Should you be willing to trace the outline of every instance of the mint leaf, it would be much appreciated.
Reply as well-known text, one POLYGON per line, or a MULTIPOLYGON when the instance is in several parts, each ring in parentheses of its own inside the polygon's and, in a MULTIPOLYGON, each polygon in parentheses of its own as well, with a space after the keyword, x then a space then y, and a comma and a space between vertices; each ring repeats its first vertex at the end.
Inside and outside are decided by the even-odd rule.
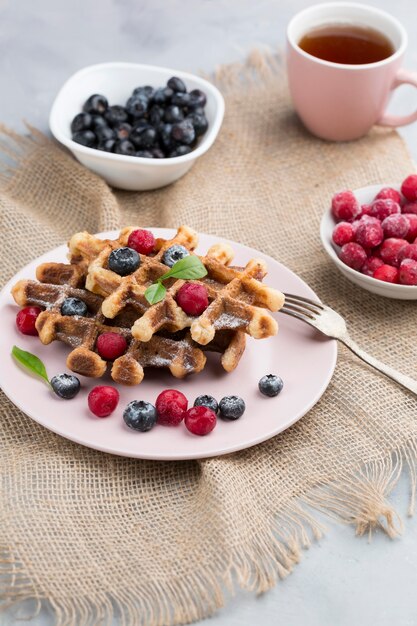
POLYGON ((170 270, 159 278, 160 281, 170 278, 187 279, 196 279, 201 278, 207 275, 207 271, 205 267, 198 256, 194 255, 190 255, 183 258, 176 262, 170 270))
POLYGON ((164 299, 166 292, 166 288, 158 281, 147 288, 144 295, 149 304, 155 304, 159 302, 164 299))
POLYGON ((21 349, 14 345, 12 349, 12 354, 15 359, 20 363, 28 370, 38 376, 42 378, 49 384, 49 381, 45 366, 41 360, 35 355, 29 352, 25 351, 21 349))

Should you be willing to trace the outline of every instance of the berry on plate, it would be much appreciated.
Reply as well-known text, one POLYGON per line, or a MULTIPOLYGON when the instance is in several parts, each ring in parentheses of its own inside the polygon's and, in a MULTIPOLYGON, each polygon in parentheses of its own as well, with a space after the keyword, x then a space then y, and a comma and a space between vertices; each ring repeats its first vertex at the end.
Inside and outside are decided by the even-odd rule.
POLYGON ((364 218, 361 219, 355 231, 355 241, 366 249, 373 248, 379 245, 382 241, 384 237, 384 233, 381 224, 378 220, 370 220, 373 218, 364 218))
POLYGON ((61 306, 61 314, 65 316, 86 316, 88 311, 87 306, 85 302, 78 298, 72 297, 67 297, 63 302, 61 306))
POLYGON ((371 205, 369 211, 369 215, 377 218, 382 221, 388 216, 393 214, 400 213, 401 209, 400 204, 396 202, 388 198, 389 199, 379 199, 374 201, 371 205))
POLYGON ((16 318, 16 325, 18 329, 22 334, 26 335, 37 336, 38 332, 36 328, 36 322, 37 318, 42 311, 41 307, 33 306, 29 306, 22 309, 17 313, 16 318))
POLYGON ((215 412, 204 406, 195 406, 186 411, 184 418, 184 422, 187 429, 192 433, 196 435, 203 436, 208 434, 216 427, 217 419, 215 412))
POLYGON ((98 94, 92 94, 86 101, 83 106, 83 111, 87 113, 94 114, 103 114, 108 108, 108 102, 106 98, 102 95, 98 94))
POLYGON ((367 258, 366 252, 362 246, 357 243, 350 242, 344 245, 341 249, 340 255, 340 259, 347 265, 353 269, 360 270, 365 262, 367 258))
POLYGON ((397 238, 404 239, 407 237, 410 227, 410 222, 405 215, 401 214, 392 214, 385 218, 382 222, 382 227, 385 238, 397 238))
POLYGON ((400 256, 406 247, 409 245, 407 241, 403 239, 393 238, 389 238, 384 240, 379 250, 379 254, 384 263, 396 267, 398 267, 400 263, 400 256))
POLYGON ((361 208, 355 196, 352 191, 346 190, 335 194, 332 199, 331 205, 331 209, 333 216, 337 222, 342 221, 352 221, 361 214, 361 208))
POLYGON ((162 258, 162 262, 169 267, 173 267, 176 262, 190 254, 188 250, 183 246, 179 244, 175 244, 167 249, 164 253, 162 258))
POLYGON ((375 270, 373 277, 377 279, 385 282, 394 283, 398 283, 399 279, 399 273, 397 268, 386 264, 384 264, 375 270))
POLYGON ((108 261, 108 266, 110 270, 121 276, 126 276, 137 270, 141 262, 140 257, 136 250, 129 247, 122 247, 112 251, 109 256, 108 261))
POLYGON ((65 373, 54 376, 51 380, 50 383, 55 394, 64 399, 72 399, 77 395, 80 390, 80 381, 76 376, 65 373))
POLYGON ((240 397, 234 395, 223 397, 220 401, 219 406, 220 416, 225 419, 232 420, 236 420, 240 418, 243 414, 246 408, 244 400, 240 397))
POLYGON ((176 295, 176 301, 181 308, 187 315, 194 316, 201 315, 207 308, 209 304, 207 289, 203 284, 199 283, 186 282, 181 286, 176 295))
POLYGON ((107 332, 102 334, 97 338, 96 345, 99 355, 106 360, 114 360, 124 354, 127 348, 127 341, 121 334, 114 332, 107 332))
POLYGON ((364 264, 361 269, 361 272, 366 275, 372 277, 374 276, 374 272, 381 266, 385 264, 384 263, 382 259, 376 256, 372 256, 368 258, 367 258, 364 264))
POLYGON ((412 201, 417 200, 417 175, 414 174, 407 177, 403 182, 401 187, 401 191, 407 200, 412 201))
POLYGON ((262 377, 259 381, 258 386, 261 393, 266 396, 270 397, 274 397, 278 395, 282 391, 284 383, 280 376, 269 374, 262 377))
POLYGON ((402 212, 408 214, 417 214, 417 201, 413 201, 415 202, 409 202, 404 204, 402 208, 402 212))
POLYGON ((402 261, 399 270, 399 283, 406 285, 417 285, 417 261, 412 259, 407 258, 402 261))
POLYGON ((194 402, 194 406, 205 406, 205 407, 210 409, 215 413, 217 413, 218 409, 218 403, 216 399, 212 396, 208 395, 201 395, 196 398, 194 402))
POLYGON ((414 240, 417 236, 417 212, 416 210, 416 214, 410 213, 403 213, 403 215, 407 220, 409 224, 409 229, 406 238, 409 242, 413 242, 414 240))
POLYGON ((137 229, 132 232, 129 236, 128 241, 128 247, 133 249, 137 252, 144 255, 148 255, 152 253, 154 249, 155 243, 155 238, 153 234, 149 230, 141 229, 137 229))
POLYGON ((170 426, 178 426, 184 418, 185 413, 188 407, 188 401, 184 394, 177 390, 169 389, 160 393, 157 398, 155 404, 157 412, 157 420, 159 424, 170 426))
POLYGON ((91 412, 98 417, 108 417, 116 408, 119 401, 119 393, 117 389, 112 386, 95 386, 90 392, 88 396, 88 405, 91 412))
POLYGON ((126 425, 130 428, 137 431, 146 432, 150 430, 155 426, 157 419, 157 412, 155 407, 149 402, 133 400, 127 406, 123 414, 123 418, 126 425))

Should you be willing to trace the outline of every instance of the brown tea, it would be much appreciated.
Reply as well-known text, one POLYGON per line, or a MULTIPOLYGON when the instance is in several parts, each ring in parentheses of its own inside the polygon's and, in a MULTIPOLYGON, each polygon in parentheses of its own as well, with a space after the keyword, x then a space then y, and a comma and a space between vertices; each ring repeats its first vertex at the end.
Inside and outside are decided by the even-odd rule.
POLYGON ((390 40, 382 33, 369 27, 338 24, 327 24, 312 30, 303 36, 299 42, 299 47, 306 52, 320 59, 336 63, 357 65, 377 62, 387 58, 393 54, 394 47, 390 40))

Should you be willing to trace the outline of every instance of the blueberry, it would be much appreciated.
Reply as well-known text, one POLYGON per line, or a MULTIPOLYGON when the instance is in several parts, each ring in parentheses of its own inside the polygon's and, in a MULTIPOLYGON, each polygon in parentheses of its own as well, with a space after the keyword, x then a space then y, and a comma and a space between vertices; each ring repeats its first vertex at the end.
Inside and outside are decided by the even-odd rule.
POLYGON ((245 403, 243 399, 237 396, 226 396, 220 400, 219 407, 220 412, 220 416, 225 419, 232 420, 236 420, 242 416, 246 408, 245 403))
POLYGON ((94 94, 89 97, 83 106, 83 111, 87 113, 98 114, 103 114, 107 110, 108 106, 108 102, 106 98, 102 95, 98 94, 94 94))
POLYGON ((71 132, 74 133, 81 131, 90 129, 92 125, 93 117, 90 113, 78 113, 73 119, 71 123, 71 132))
POLYGON ((106 119, 101 115, 92 115, 92 122, 91 127, 93 131, 95 131, 103 127, 108 127, 108 124, 106 119))
POLYGON ((155 104, 150 108, 149 113, 149 121, 153 126, 157 126, 163 119, 164 112, 164 108, 159 105, 155 104))
POLYGON ((174 150, 177 146, 176 142, 172 139, 172 124, 163 124, 160 130, 160 141, 163 147, 168 151, 174 150))
POLYGON ((157 131, 151 127, 147 127, 139 128, 135 127, 130 134, 130 139, 135 145, 138 149, 148 148, 152 147, 155 143, 157 135, 157 131))
POLYGON ((80 389, 80 380, 75 376, 64 373, 55 376, 51 379, 50 383, 55 394, 62 398, 67 399, 71 399, 75 397, 78 393, 80 389))
POLYGON ((105 118, 109 124, 113 126, 117 124, 121 124, 128 121, 128 114, 126 110, 123 106, 119 105, 111 105, 108 109, 104 115, 104 119, 105 118))
POLYGON ((194 109, 205 106, 207 100, 204 92, 198 89, 194 89, 196 90, 192 90, 189 94, 190 98, 189 105, 190 108, 194 109))
POLYGON ((131 96, 128 100, 126 104, 126 109, 129 114, 134 118, 142 117, 146 114, 149 103, 149 99, 143 94, 136 96, 131 96))
POLYGON ((108 139, 103 142, 99 142, 97 146, 97 149, 103 151, 110 152, 114 152, 114 149, 116 144, 116 140, 114 139, 108 139))
POLYGON ((134 156, 136 151, 134 144, 130 141, 126 139, 122 140, 118 140, 115 145, 114 152, 117 154, 128 156, 134 156))
POLYGON ((180 108, 179 107, 174 105, 171 105, 166 108, 164 115, 164 121, 169 123, 173 123, 181 121, 184 119, 184 115, 180 108))
POLYGON ((151 404, 149 402, 133 400, 127 406, 123 414, 123 418, 126 425, 131 429, 143 432, 151 430, 156 425, 157 415, 156 408, 151 404))
POLYGON ((207 131, 208 127, 208 123, 207 119, 204 114, 194 112, 190 115, 189 115, 187 119, 190 119, 192 123, 197 137, 203 135, 207 131))
POLYGON ((183 156, 192 152, 192 148, 189 146, 184 145, 180 145, 170 152, 168 156, 171 158, 181 156, 183 156))
POLYGON ((162 258, 162 262, 169 267, 173 267, 176 262, 190 254, 188 250, 184 246, 176 244, 167 249, 164 253, 162 258))
POLYGON ((132 132, 132 127, 130 124, 126 123, 118 123, 113 126, 113 128, 116 134, 117 139, 121 140, 126 139, 129 137, 131 130, 132 132))
POLYGON ((150 124, 146 118, 140 117, 142 118, 136 118, 132 127, 133 130, 140 130, 146 128, 150 128, 150 124))
POLYGON ((183 81, 179 78, 174 76, 169 79, 167 83, 167 87, 171 89, 175 92, 186 92, 186 87, 183 81))
POLYGON ((84 301, 83 301, 78 298, 72 297, 67 297, 63 302, 61 306, 61 314, 65 316, 75 316, 73 315, 82 316, 87 316, 87 306, 84 301))
POLYGON ((97 143, 97 139, 95 133, 90 130, 83 130, 85 131, 80 131, 73 134, 72 137, 73 140, 81 145, 94 148, 97 143))
POLYGON ((195 139, 195 131, 191 119, 186 119, 178 123, 173 124, 171 134, 173 139, 178 142, 187 145, 192 144, 195 139))
POLYGON ((153 153, 149 150, 141 150, 137 151, 135 156, 145 158, 154 158, 154 157, 153 153))
POLYGON ((170 101, 172 97, 174 92, 171 88, 165 87, 167 88, 160 88, 156 90, 155 91, 152 98, 153 103, 160 105, 162 105, 166 104, 170 101))
POLYGON ((112 251, 110 255, 109 254, 108 265, 109 269, 121 276, 125 276, 130 274, 136 270, 140 265, 140 256, 136 251, 128 247, 122 247, 112 251))
POLYGON ((165 158, 165 155, 163 151, 159 148, 153 148, 151 152, 152 152, 152 156, 155 158, 165 158))
POLYGON ((218 404, 215 398, 209 395, 201 395, 196 398, 194 402, 194 406, 202 406, 206 407, 210 409, 215 413, 217 413, 218 409, 218 404))
POLYGON ((107 140, 116 138, 116 134, 114 130, 107 126, 103 126, 99 128, 98 128, 95 133, 99 143, 103 143, 107 140))
POLYGON ((153 95, 155 90, 152 86, 147 85, 145 86, 141 86, 134 89, 132 93, 133 96, 141 95, 145 95, 148 99, 151 99, 153 95))
POLYGON ((174 93, 173 98, 172 96, 171 102, 172 104, 180 107, 181 108, 187 107, 189 103, 190 99, 190 95, 187 93, 177 92, 179 93, 174 93))
POLYGON ((263 395, 271 397, 275 397, 282 391, 284 383, 280 377, 275 375, 270 374, 262 377, 259 382, 258 385, 260 391, 263 395))

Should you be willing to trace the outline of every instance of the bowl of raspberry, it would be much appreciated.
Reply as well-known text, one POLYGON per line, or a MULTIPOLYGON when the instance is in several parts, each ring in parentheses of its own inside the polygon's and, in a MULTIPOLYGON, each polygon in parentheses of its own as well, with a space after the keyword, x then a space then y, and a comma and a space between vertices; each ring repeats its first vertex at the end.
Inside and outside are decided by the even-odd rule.
POLYGON ((372 185, 352 191, 346 190, 335 193, 331 201, 331 207, 323 216, 320 229, 321 241, 328 255, 342 273, 354 283, 375 294, 396 299, 417 300, 417 174, 411 174, 400 184, 372 185))
POLYGON ((224 100, 218 89, 211 83, 195 75, 162 67, 127 63, 106 63, 87 67, 72 75, 60 90, 52 106, 49 122, 51 131, 55 138, 72 152, 78 161, 106 180, 111 186, 128 190, 150 190, 165 186, 179 179, 190 169, 197 159, 211 147, 220 129, 224 114, 224 100))

